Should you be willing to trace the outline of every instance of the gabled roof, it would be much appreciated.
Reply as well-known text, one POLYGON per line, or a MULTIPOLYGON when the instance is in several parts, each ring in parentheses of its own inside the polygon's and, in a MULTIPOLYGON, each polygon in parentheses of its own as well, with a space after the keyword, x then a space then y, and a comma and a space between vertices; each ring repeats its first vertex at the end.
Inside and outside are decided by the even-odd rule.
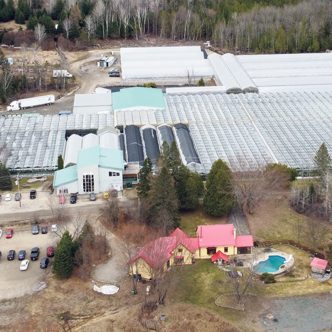
POLYGON ((157 268, 162 267, 164 263, 168 261, 172 254, 172 251, 176 248, 177 242, 176 237, 161 237, 150 242, 140 249, 136 255, 128 263, 132 263, 140 258, 147 262, 151 268, 157 268))
POLYGON ((239 248, 244 247, 253 247, 253 239, 252 235, 238 235, 236 238, 235 246, 239 248))
POLYGON ((315 257, 311 262, 310 266, 316 268, 325 270, 327 268, 328 262, 327 260, 322 259, 315 257))
POLYGON ((181 245, 188 249, 193 254, 198 248, 198 238, 189 238, 187 234, 177 227, 168 237, 160 237, 155 240, 150 242, 143 247, 138 252, 129 262, 129 264, 135 261, 140 258, 147 262, 152 268, 158 268, 168 261, 177 247, 181 245))
POLYGON ((234 224, 219 224, 217 225, 202 225, 198 226, 197 231, 197 236, 199 240, 199 247, 206 247, 229 246, 234 246, 236 241, 234 235, 234 224))
POLYGON ((54 172, 53 185, 54 188, 59 187, 66 184, 71 183, 77 180, 77 167, 75 164, 74 166, 70 166, 60 170, 54 172))
POLYGON ((215 253, 215 254, 211 256, 211 260, 214 264, 214 262, 221 259, 225 261, 229 261, 229 256, 223 253, 220 250, 215 253))
POLYGON ((177 238, 178 240, 190 237, 187 234, 179 228, 177 228, 168 236, 173 236, 177 238))

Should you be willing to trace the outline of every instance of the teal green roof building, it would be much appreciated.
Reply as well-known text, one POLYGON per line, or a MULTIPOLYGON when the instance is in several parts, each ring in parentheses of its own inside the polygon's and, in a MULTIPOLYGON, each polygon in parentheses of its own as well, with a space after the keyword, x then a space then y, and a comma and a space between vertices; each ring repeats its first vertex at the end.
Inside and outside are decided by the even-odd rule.
POLYGON ((92 165, 98 165, 99 167, 115 169, 119 170, 123 170, 124 167, 123 154, 122 150, 112 149, 106 148, 102 148, 99 146, 96 146, 81 150, 79 153, 77 165, 78 169, 92 165))
POLYGON ((124 165, 123 154, 122 150, 116 149, 102 148, 99 146, 94 146, 80 151, 78 156, 77 165, 70 166, 63 169, 59 170, 54 173, 53 183, 53 187, 56 188, 60 187, 78 180, 78 176, 79 170, 89 168, 89 166, 97 166, 100 168, 105 168, 109 169, 122 171, 124 169, 124 165))
POLYGON ((112 93, 112 100, 113 110, 117 110, 134 108, 137 109, 141 108, 154 109, 165 109, 165 102, 164 95, 161 89, 152 88, 136 87, 130 88, 124 88, 117 92, 112 93))
POLYGON ((59 170, 54 173, 53 183, 53 187, 55 188, 72 182, 76 181, 78 177, 77 176, 77 167, 75 164, 74 166, 70 166, 63 169, 59 170))

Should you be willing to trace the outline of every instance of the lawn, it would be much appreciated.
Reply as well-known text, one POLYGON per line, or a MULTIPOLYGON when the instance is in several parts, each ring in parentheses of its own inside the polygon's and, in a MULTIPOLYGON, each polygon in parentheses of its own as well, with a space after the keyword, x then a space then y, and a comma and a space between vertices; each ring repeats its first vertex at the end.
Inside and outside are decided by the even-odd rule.
MULTIPOLYGON (((218 269, 216 265, 212 264, 209 260, 199 260, 193 265, 182 266, 177 268, 172 268, 171 273, 173 274, 172 283, 168 298, 174 303, 184 302, 206 308, 218 313, 222 317, 229 322, 242 330, 243 330, 243 326, 246 326, 246 331, 254 331, 256 330, 251 322, 251 308, 245 312, 229 309, 222 308, 215 305, 215 301, 219 295, 230 293, 229 278, 226 272, 218 269)), ((255 305, 255 311, 259 308, 260 304, 257 302, 255 305)))
POLYGON ((190 236, 195 236, 196 234, 196 229, 198 225, 213 224, 223 224, 227 223, 227 219, 226 217, 222 218, 217 218, 211 217, 205 214, 204 213, 201 209, 199 209, 193 212, 191 212, 181 213, 181 215, 180 228, 184 231, 190 236))
POLYGON ((265 197, 253 215, 248 215, 248 221, 251 232, 255 240, 268 241, 277 242, 281 240, 292 240, 313 249, 322 251, 327 244, 332 241, 332 225, 326 222, 316 219, 308 217, 295 211, 290 207, 287 193, 282 193, 278 194, 274 194, 269 197, 265 197))

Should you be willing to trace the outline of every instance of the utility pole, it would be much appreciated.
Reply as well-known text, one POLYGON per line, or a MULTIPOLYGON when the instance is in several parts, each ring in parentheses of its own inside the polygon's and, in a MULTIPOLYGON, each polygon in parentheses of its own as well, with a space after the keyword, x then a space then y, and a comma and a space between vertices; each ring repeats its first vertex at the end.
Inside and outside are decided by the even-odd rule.
POLYGON ((21 209, 21 199, 22 197, 20 191, 19 175, 19 173, 17 173, 16 178, 16 183, 18 188, 18 192, 20 196, 19 199, 19 206, 21 209))

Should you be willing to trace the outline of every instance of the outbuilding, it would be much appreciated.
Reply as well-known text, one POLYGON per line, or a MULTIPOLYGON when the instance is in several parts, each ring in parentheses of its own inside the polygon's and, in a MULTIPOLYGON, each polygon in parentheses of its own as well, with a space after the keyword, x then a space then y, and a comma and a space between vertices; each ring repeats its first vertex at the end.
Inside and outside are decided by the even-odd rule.
POLYGON ((315 273, 325 274, 326 270, 328 266, 328 261, 326 260, 315 257, 316 258, 313 258, 310 265, 311 267, 312 272, 315 273))

